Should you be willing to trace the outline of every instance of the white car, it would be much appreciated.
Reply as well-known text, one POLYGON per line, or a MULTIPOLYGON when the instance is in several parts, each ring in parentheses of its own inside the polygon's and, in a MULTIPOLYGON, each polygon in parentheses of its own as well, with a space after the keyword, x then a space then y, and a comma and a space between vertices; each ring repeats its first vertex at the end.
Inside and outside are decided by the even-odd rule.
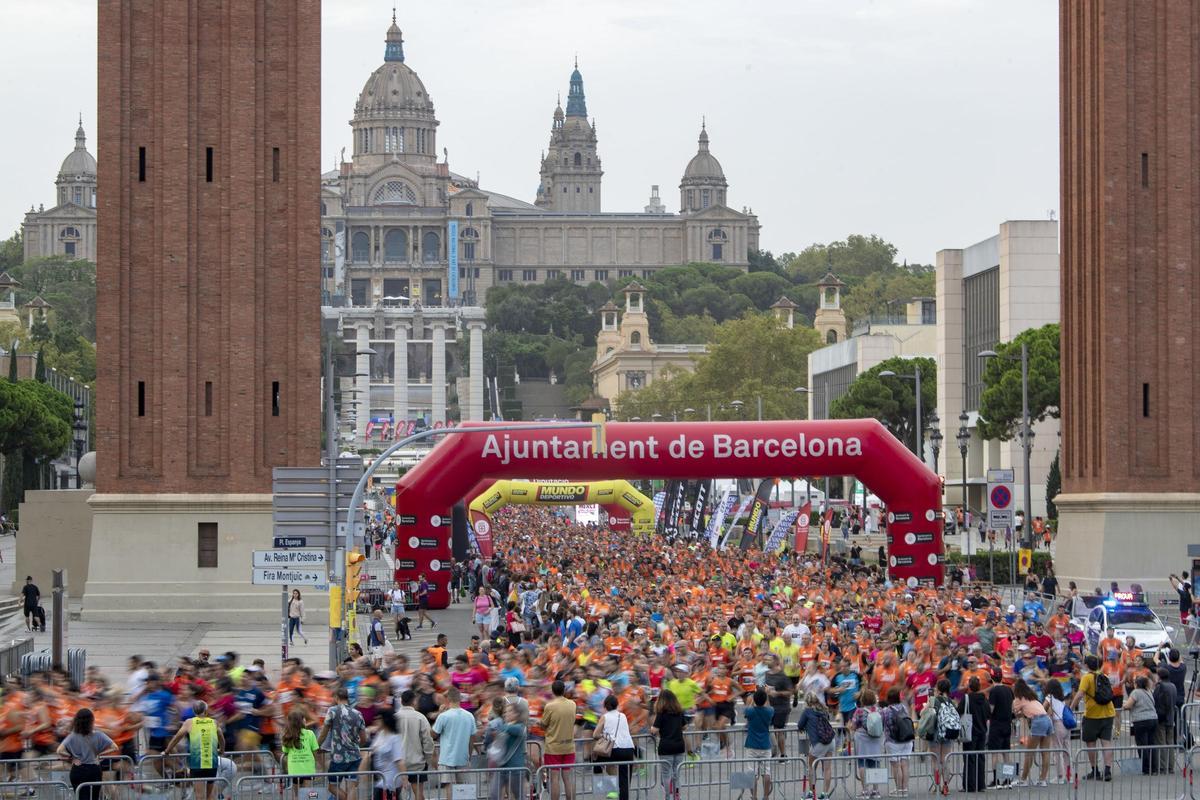
POLYGON ((1088 652, 1097 654, 1100 639, 1106 638, 1108 627, 1115 629, 1115 637, 1124 643, 1127 637, 1132 636, 1136 647, 1146 652, 1152 653, 1164 645, 1170 646, 1175 628, 1165 625, 1152 609, 1142 603, 1129 603, 1106 599, 1094 604, 1086 618, 1074 617, 1071 622, 1084 632, 1088 652))

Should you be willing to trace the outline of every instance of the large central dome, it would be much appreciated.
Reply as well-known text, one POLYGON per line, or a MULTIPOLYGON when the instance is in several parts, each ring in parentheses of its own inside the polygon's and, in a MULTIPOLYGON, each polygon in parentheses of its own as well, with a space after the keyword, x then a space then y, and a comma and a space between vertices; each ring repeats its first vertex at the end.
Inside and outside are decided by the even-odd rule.
POLYGON ((410 114, 432 115, 434 110, 433 104, 422 82, 415 72, 404 63, 403 42, 401 31, 394 20, 386 33, 385 63, 374 71, 364 85, 355 107, 355 116, 375 117, 390 112, 406 112, 410 114))

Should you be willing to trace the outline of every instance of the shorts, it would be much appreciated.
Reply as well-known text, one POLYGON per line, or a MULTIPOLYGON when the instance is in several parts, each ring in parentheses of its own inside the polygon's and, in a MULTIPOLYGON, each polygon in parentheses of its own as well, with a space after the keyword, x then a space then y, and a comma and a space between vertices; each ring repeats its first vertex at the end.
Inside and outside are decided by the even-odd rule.
POLYGON ((418 599, 418 605, 419 609, 423 609, 427 610, 430 608, 429 603, 429 599, 427 597, 418 599))
POLYGON ((810 742, 808 751, 810 758, 817 759, 823 758, 832 754, 834 750, 834 742, 823 744, 819 742, 810 742))
POLYGON ((989 728, 986 744, 986 750, 1011 750, 1011 726, 1002 730, 997 726, 992 725, 989 728))
POLYGON ((1115 709, 1119 709, 1123 707, 1123 694, 1114 694, 1112 704, 1115 709))
POLYGON ((330 761, 327 772, 330 774, 328 778, 328 783, 335 784, 343 780, 357 780, 356 775, 346 773, 357 773, 361 761, 352 761, 346 762, 330 761))
POLYGON ((1030 732, 1031 736, 1040 737, 1052 735, 1054 724, 1048 715, 1043 714, 1032 718, 1030 722, 1030 732))
POLYGON ((886 755, 893 757, 891 761, 896 763, 906 760, 902 757, 913 754, 914 741, 904 742, 896 742, 889 740, 884 740, 884 751, 886 755))
POLYGON ((563 754, 557 754, 545 753, 543 757, 543 765, 546 767, 557 767, 561 768, 576 764, 576 756, 574 752, 563 754))
POLYGON ((1084 743, 1093 743, 1098 740, 1107 741, 1112 741, 1114 717, 1102 718, 1090 718, 1084 717, 1081 728, 1081 738, 1084 743))
POLYGON ((428 763, 423 763, 415 768, 408 768, 404 776, 409 784, 420 784, 427 783, 429 779, 429 775, 427 771, 428 767, 428 763))
POLYGON ((161 753, 165 750, 166 746, 169 741, 168 737, 163 737, 149 736, 147 742, 147 750, 161 753))
POLYGON ((771 776, 770 763, 773 752, 769 749, 762 749, 746 748, 746 759, 754 761, 755 774, 760 775, 771 776))
POLYGON ((24 750, 16 750, 18 751, 0 752, 0 761, 12 761, 21 760, 24 750))
POLYGON ((724 717, 732 723, 736 720, 735 706, 732 701, 717 703, 714 708, 716 716, 720 717, 724 717))
POLYGON ((217 775, 217 767, 212 767, 210 768, 195 768, 189 769, 188 776, 190 779, 199 780, 214 779, 217 775))
POLYGON ((120 748, 120 755, 128 757, 135 765, 138 761, 137 746, 135 738, 131 738, 123 743, 120 748))
POLYGON ((490 620, 490 614, 475 614, 474 617, 475 624, 482 625, 487 625, 490 620))
POLYGON ((791 709, 786 707, 780 707, 776 706, 773 709, 772 727, 777 730, 781 730, 785 728, 787 724, 791 709))

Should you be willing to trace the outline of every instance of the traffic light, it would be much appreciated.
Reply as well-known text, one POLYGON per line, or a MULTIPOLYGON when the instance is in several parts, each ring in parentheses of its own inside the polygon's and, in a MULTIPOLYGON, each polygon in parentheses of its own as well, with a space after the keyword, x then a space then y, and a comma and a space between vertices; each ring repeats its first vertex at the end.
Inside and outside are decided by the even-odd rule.
POLYGON ((366 559, 364 555, 355 551, 351 551, 346 554, 346 572, 345 595, 347 603, 351 608, 355 608, 358 600, 361 577, 362 562, 366 559))

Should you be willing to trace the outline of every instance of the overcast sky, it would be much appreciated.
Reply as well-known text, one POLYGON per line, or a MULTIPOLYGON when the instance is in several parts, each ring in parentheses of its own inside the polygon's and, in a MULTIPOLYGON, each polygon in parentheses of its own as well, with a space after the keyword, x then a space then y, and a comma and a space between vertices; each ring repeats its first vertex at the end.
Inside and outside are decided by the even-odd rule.
MULTIPOLYGON (((898 245, 901 259, 929 263, 939 248, 964 246, 994 234, 1003 219, 1044 218, 1058 206, 1057 3, 1052 0, 751 0, 737 4, 728 0, 429 0, 398 7, 407 63, 420 75, 437 107, 440 146, 448 148, 453 171, 480 176, 483 187, 532 201, 557 93, 565 95, 573 59, 578 52, 590 113, 597 121, 605 211, 641 210, 656 182, 670 211, 679 208, 678 181, 695 148, 702 114, 707 117, 712 151, 725 167, 731 207, 751 206, 762 222, 762 246, 778 253, 859 233, 876 233, 898 245)), ((0 105, 6 112, 0 135, 6 175, 0 195, 0 232, 7 237, 32 203, 52 204, 57 167, 72 147, 77 115, 81 110, 93 155, 96 111, 96 0, 2 0, 4 25, 0 25, 0 105)), ((325 0, 323 14, 322 169, 330 169, 350 138, 348 122, 363 82, 382 61, 391 0, 325 0)))

